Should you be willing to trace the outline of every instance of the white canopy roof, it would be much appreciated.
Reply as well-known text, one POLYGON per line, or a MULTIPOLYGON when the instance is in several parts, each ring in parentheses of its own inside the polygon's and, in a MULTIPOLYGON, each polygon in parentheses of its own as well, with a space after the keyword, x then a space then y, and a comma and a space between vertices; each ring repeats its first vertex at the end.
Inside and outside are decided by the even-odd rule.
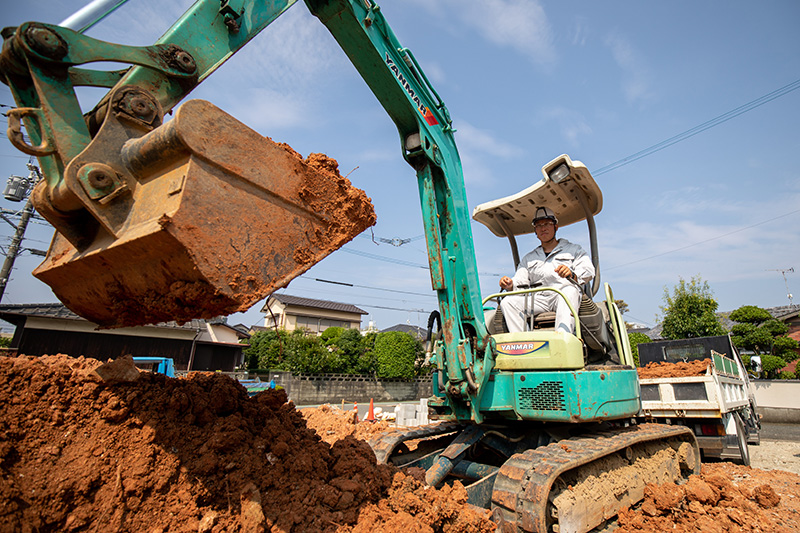
POLYGON ((543 179, 532 186, 516 194, 481 204, 473 210, 473 219, 484 224, 496 235, 502 237, 508 236, 503 228, 503 221, 512 235, 521 235, 533 232, 532 220, 537 207, 548 207, 554 212, 561 227, 586 219, 586 215, 578 195, 584 196, 592 216, 596 215, 602 210, 602 193, 587 168, 579 161, 572 161, 568 155, 561 155, 542 167, 543 179), (551 173, 562 164, 566 164, 570 171, 569 176, 557 183, 550 178, 551 173))

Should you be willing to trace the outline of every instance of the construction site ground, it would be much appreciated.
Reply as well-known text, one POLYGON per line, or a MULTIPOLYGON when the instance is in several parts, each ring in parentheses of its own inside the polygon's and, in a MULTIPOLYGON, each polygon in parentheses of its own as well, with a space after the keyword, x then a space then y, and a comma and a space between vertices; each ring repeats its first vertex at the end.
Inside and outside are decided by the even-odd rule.
MULTIPOLYGON (((242 386, 220 373, 195 373, 181 380, 137 371, 125 358, 103 368, 97 360, 59 356, 0 358, 0 533, 57 531, 206 532, 310 531, 335 532, 399 531, 486 532, 496 529, 487 512, 467 505, 465 490, 458 483, 440 489, 424 488, 419 471, 403 472, 377 463, 365 439, 392 427, 390 422, 356 422, 354 413, 330 405, 298 411, 282 391, 267 391, 250 398, 242 386)), ((613 526, 619 533, 637 531, 800 531, 800 444, 767 440, 751 449, 754 468, 724 462, 704 464, 702 472, 683 485, 650 486, 642 503, 622 513, 613 526)))

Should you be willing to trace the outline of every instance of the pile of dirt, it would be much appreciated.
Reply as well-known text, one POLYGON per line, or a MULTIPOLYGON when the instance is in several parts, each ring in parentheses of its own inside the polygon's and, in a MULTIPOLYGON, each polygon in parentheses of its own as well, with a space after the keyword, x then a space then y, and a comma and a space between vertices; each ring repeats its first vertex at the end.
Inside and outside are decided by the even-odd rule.
POLYGON ((729 532, 791 532, 800 531, 800 476, 782 471, 766 471, 724 463, 703 464, 700 476, 691 476, 684 485, 670 483, 658 486, 650 485, 645 489, 645 499, 636 509, 621 512, 618 518, 619 527, 614 533, 669 531, 677 533, 701 532, 706 533, 729 532))
POLYGON ((326 404, 316 408, 305 408, 300 410, 309 428, 315 430, 322 440, 331 445, 348 436, 352 436, 360 440, 368 441, 372 438, 393 429, 389 422, 384 420, 368 421, 358 421, 355 411, 343 410, 335 406, 326 404))
POLYGON ((97 360, 59 356, 0 358, 0 531, 130 531, 156 533, 192 531, 219 533, 245 531, 388 531, 491 531, 495 528, 486 516, 467 507, 463 486, 444 490, 425 489, 420 482, 390 466, 376 464, 374 454, 365 442, 350 435, 330 445, 321 440, 281 391, 265 391, 251 398, 240 384, 219 373, 195 373, 183 380, 137 371, 128 358, 101 367, 97 360))
POLYGON ((708 368, 712 363, 711 359, 705 359, 686 362, 678 362, 674 363, 666 362, 653 362, 649 363, 644 367, 637 369, 639 379, 649 379, 675 377, 687 377, 702 376, 706 374, 708 368))

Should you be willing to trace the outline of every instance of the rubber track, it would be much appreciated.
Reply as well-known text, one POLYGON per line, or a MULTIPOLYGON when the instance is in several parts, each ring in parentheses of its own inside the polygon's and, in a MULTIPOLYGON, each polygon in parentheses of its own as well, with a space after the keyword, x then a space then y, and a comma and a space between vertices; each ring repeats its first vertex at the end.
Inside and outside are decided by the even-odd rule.
POLYGON ((700 456, 691 430, 687 427, 652 424, 645 424, 568 439, 513 455, 500 469, 495 482, 492 500, 495 521, 499 524, 498 531, 547 533, 546 516, 549 493, 553 484, 558 477, 568 471, 584 465, 632 445, 672 438, 682 438, 689 442, 694 442, 695 452, 698 462, 700 456))
POLYGON ((383 464, 387 463, 389 458, 396 447, 404 441, 427 438, 444 434, 459 430, 464 426, 461 423, 448 421, 435 424, 431 424, 407 429, 384 433, 377 438, 369 440, 369 444, 372 448, 379 464, 383 464))

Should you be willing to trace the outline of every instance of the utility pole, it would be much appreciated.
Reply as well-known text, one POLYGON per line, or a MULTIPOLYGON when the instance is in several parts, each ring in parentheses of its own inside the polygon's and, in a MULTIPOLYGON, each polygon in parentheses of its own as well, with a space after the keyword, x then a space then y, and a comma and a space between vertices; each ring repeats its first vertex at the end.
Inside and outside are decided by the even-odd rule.
POLYGON ((794 269, 795 268, 791 267, 787 269, 770 269, 770 271, 774 271, 781 272, 785 283, 786 288, 787 296, 789 300, 790 307, 794 307, 793 300, 793 296, 789 290, 788 283, 786 276, 786 272, 794 273, 794 269))
MULTIPOLYGON (((6 254, 0 274, 0 300, 2 300, 15 260, 21 251, 21 245, 28 223, 34 212, 34 206, 29 194, 21 215, 20 222, 16 226, 15 233, 6 254)), ((27 194, 31 186, 35 184, 41 177, 40 169, 29 162, 27 165, 30 172, 28 179, 15 176, 11 177, 4 193, 5 197, 10 200, 19 201, 27 194)), ((30 250, 38 255, 45 253, 37 250, 30 250)))

